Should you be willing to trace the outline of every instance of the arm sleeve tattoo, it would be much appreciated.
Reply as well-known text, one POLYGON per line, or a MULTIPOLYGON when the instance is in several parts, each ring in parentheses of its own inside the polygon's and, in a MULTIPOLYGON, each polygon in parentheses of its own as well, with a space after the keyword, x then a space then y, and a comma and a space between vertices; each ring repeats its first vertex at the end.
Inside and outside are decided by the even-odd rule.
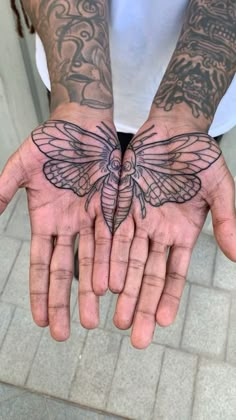
POLYGON ((109 45, 108 22, 108 0, 25 0, 24 5, 44 45, 46 53, 51 83, 52 95, 52 108, 54 108, 62 102, 75 102, 81 105, 85 105, 91 108, 102 109, 108 109, 113 107, 113 101, 109 45))
POLYGON ((235 73, 236 67, 236 4, 235 0, 190 0, 182 30, 175 50, 158 91, 154 99, 154 103, 157 108, 161 108, 168 112, 172 110, 177 104, 186 104, 195 118, 204 117, 209 123, 213 118, 218 104, 228 87, 235 73))

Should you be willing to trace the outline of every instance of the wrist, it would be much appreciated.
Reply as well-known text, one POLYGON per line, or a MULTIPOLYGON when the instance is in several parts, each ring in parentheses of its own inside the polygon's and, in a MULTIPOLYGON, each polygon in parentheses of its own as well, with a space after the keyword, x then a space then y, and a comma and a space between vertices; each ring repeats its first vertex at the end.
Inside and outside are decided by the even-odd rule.
POLYGON ((188 106, 184 104, 178 105, 175 106, 174 110, 167 111, 161 108, 157 108, 157 106, 153 103, 150 111, 148 119, 151 120, 155 120, 157 126, 166 126, 166 128, 175 131, 180 132, 184 130, 185 132, 190 131, 206 132, 207 133, 212 122, 202 117, 197 118, 193 116, 188 106))
POLYGON ((71 122, 75 124, 81 124, 83 121, 85 124, 94 122, 96 123, 101 121, 105 122, 106 121, 114 124, 113 119, 113 110, 102 110, 92 109, 84 106, 80 106, 79 104, 72 102, 62 103, 53 110, 50 115, 50 119, 60 120, 60 119, 71 122))

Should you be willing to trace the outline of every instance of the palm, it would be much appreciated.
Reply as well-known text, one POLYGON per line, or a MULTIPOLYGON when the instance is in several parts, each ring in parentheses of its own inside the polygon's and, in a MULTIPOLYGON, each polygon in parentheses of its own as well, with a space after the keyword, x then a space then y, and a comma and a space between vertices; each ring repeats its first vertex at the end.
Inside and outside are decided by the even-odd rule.
POLYGON ((118 181, 115 174, 119 175, 120 157, 120 150, 112 124, 99 123, 85 129, 64 121, 49 121, 35 130, 8 162, 0 178, 0 213, 3 211, 18 187, 25 187, 27 192, 32 234, 30 272, 30 292, 32 313, 36 324, 43 326, 50 324, 51 333, 54 338, 61 340, 68 338, 70 323, 69 301, 71 284, 73 276, 73 263, 74 243, 78 232, 80 236, 79 242, 80 276, 79 289, 81 323, 88 328, 94 328, 98 323, 98 295, 106 292, 108 281, 109 256, 111 245, 112 219, 115 210, 118 181))
POLYGON ((213 213, 213 222, 215 226, 215 234, 221 247, 230 258, 236 257, 228 232, 236 234, 232 178, 225 164, 215 141, 203 133, 184 134, 162 141, 154 126, 149 129, 145 126, 132 141, 129 149, 124 157, 115 224, 117 229, 113 241, 111 257, 110 288, 115 291, 122 291, 118 299, 114 321, 119 328, 129 328, 133 322, 132 341, 136 347, 146 347, 150 342, 154 331, 156 320, 161 326, 169 325, 175 318, 184 286, 192 250, 203 225, 210 206, 213 213), (133 189, 132 204, 128 205, 128 192, 133 189), (225 201, 225 209, 218 206, 223 197, 225 201), (130 171, 127 178, 127 169, 132 167, 130 171), (226 220, 224 212, 228 212, 226 220))

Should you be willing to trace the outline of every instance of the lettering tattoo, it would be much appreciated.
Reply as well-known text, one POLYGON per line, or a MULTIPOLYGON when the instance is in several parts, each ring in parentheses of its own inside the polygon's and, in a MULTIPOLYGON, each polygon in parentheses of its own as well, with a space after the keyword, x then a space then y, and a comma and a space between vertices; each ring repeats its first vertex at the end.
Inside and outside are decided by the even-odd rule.
POLYGON ((86 211, 95 193, 100 191, 100 197, 101 207, 104 219, 111 233, 113 229, 113 221, 117 198, 121 164, 121 152, 116 133, 114 132, 103 122, 97 127, 98 133, 88 131, 74 124, 68 122, 51 120, 45 123, 32 132, 32 139, 34 143, 45 156, 50 159, 43 165, 43 172, 47 180, 57 188, 71 190, 80 197, 86 197, 85 207, 86 211))
POLYGON ((100 109, 110 109, 113 105, 112 84, 109 45, 108 22, 108 9, 107 0, 41 0, 36 11, 32 7, 32 1, 25 1, 27 10, 43 42, 46 51, 51 83, 53 106, 54 109, 62 100, 62 96, 68 102, 73 102, 93 108, 100 109))
POLYGON ((159 89, 155 97, 154 102, 158 108, 162 108, 168 112, 177 104, 185 103, 190 107, 193 115, 196 118, 203 116, 208 120, 212 120, 218 104, 228 87, 235 73, 236 67, 236 4, 235 0, 191 0, 186 15, 185 21, 174 53, 159 89))
POLYGON ((57 188, 71 190, 80 197, 86 197, 85 206, 86 212, 95 193, 99 192, 102 213, 106 224, 112 234, 127 217, 134 199, 138 198, 141 208, 141 217, 145 218, 147 213, 146 204, 156 207, 160 207, 166 203, 184 203, 194 198, 201 188, 201 181, 197 174, 211 166, 220 156, 221 152, 214 140, 205 133, 189 133, 176 136, 166 140, 153 141, 153 137, 157 134, 154 130, 154 126, 140 133, 131 140, 124 157, 123 164, 121 160, 121 152, 116 134, 103 122, 97 127, 98 133, 88 131, 74 124, 62 121, 48 121, 32 132, 32 140, 38 148, 49 160, 44 163, 43 172, 47 180, 57 188), (115 223, 113 220, 116 209, 115 223))

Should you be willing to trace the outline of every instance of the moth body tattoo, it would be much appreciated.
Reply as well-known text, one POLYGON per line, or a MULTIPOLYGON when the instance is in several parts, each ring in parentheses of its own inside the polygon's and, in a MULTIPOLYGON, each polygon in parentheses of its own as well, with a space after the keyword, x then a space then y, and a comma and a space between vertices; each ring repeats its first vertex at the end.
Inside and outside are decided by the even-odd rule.
POLYGON ((121 152, 116 134, 104 123, 97 127, 98 132, 91 132, 71 123, 60 121, 48 121, 33 132, 32 137, 34 144, 50 159, 43 165, 43 171, 47 180, 57 188, 71 190, 80 197, 86 197, 85 208, 86 212, 95 193, 99 191, 101 196, 101 208, 104 219, 111 233, 117 229, 128 216, 135 197, 139 200, 142 218, 146 218, 148 204, 154 207, 159 207, 167 203, 184 203, 192 199, 197 194, 201 187, 201 181, 197 174, 211 166, 220 156, 221 152, 215 141, 205 133, 189 133, 176 136, 166 140, 153 141, 153 137, 157 134, 152 126, 135 136, 131 141, 124 155, 123 163, 121 163, 121 152))
POLYGON ((42 152, 50 159, 43 165, 43 171, 46 177, 54 186, 58 188, 71 190, 80 197, 87 197, 85 205, 86 212, 95 193, 100 191, 101 195, 101 207, 105 221, 111 233, 113 229, 113 221, 117 198, 121 164, 121 153, 116 134, 104 123, 97 127, 99 134, 84 129, 72 123, 61 121, 48 121, 33 132, 32 137, 33 141, 39 149, 42 152))

